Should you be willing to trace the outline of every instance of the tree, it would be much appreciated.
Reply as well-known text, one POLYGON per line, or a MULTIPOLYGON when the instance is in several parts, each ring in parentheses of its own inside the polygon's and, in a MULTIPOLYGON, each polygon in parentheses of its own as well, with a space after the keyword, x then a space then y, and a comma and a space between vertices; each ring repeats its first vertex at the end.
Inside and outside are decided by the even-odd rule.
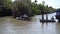
POLYGON ((5 16, 5 15, 9 15, 13 12, 11 12, 11 7, 12 3, 11 0, 0 0, 0 15, 5 16))
POLYGON ((29 4, 21 1, 17 1, 13 2, 13 12, 16 18, 18 14, 18 17, 25 14, 29 16, 31 15, 31 9, 30 11, 31 8, 29 4), (15 10, 14 8, 15 6, 15 10), (16 13, 15 14, 15 12, 16 12, 16 13))
POLYGON ((44 5, 40 4, 39 3, 38 8, 41 12, 42 13, 44 13, 45 7, 44 5))

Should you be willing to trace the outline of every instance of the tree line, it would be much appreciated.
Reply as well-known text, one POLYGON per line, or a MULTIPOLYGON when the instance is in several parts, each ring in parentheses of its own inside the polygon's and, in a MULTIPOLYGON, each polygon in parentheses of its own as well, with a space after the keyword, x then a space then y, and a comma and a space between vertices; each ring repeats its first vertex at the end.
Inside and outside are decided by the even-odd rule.
POLYGON ((44 6, 43 4, 36 4, 35 2, 31 2, 31 3, 25 3, 25 2, 21 2, 21 1, 14 1, 13 3, 11 0, 0 0, 0 16, 13 16, 15 18, 23 15, 26 14, 27 16, 31 17, 31 16, 34 16, 34 15, 40 15, 42 12, 45 14, 47 13, 51 13, 54 12, 55 10, 53 7, 48 7, 48 5, 44 6), (5 2, 6 1, 6 2, 5 2), (44 12, 43 11, 44 11, 44 12))

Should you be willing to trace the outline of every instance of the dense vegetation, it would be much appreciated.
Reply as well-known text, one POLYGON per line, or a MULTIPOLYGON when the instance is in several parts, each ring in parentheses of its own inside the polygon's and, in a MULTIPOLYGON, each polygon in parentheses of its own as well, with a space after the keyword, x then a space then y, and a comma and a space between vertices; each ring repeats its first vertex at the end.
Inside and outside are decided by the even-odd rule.
POLYGON ((12 16, 12 9, 11 11, 12 2, 9 0, 0 0, 0 16, 12 16))
POLYGON ((4 0, 0 0, 0 16, 14 16, 14 17, 18 17, 23 15, 25 14, 30 17, 30 16, 38 15, 41 14, 42 12, 45 14, 47 13, 51 13, 54 12, 55 9, 51 7, 48 7, 48 5, 44 6, 43 4, 36 4, 35 2, 32 2, 32 3, 25 3, 20 1, 14 1, 13 3, 11 0, 5 0, 5 1, 4 0), (7 1, 7 2, 4 2, 7 1), (3 1, 1 2, 1 1, 3 1), (43 12, 44 11, 44 12, 43 12))
POLYGON ((52 7, 48 7, 48 5, 44 6, 43 4, 38 4, 32 3, 32 8, 33 14, 41 14, 43 11, 46 15, 46 13, 51 13, 55 11, 56 10, 52 7))

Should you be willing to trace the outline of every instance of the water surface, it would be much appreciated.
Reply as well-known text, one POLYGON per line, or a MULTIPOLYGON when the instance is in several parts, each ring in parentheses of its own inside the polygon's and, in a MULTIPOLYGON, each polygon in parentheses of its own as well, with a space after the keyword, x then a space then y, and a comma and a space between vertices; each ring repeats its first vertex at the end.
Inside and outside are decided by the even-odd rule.
MULTIPOLYGON (((45 24, 40 23, 39 19, 41 19, 41 15, 39 15, 32 17, 32 20, 31 21, 27 21, 17 20, 10 17, 4 17, 0 18, 0 34, 60 34, 60 23, 54 22, 56 23, 43 23, 45 24)), ((52 14, 50 14, 48 15, 49 19, 56 14, 54 13, 52 14)))

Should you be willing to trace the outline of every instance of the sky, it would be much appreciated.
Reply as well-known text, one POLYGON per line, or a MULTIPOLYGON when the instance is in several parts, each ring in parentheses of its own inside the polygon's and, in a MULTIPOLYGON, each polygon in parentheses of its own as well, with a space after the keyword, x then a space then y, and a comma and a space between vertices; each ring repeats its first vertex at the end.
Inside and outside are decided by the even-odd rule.
MULTIPOLYGON (((60 0, 37 0, 38 2, 36 3, 40 4, 38 3, 42 3, 42 1, 45 1, 45 5, 51 6, 56 9, 60 8, 60 3, 59 5, 60 1, 60 0)), ((32 0, 33 3, 35 0, 32 0)), ((13 1, 15 0, 11 0, 13 1)))

